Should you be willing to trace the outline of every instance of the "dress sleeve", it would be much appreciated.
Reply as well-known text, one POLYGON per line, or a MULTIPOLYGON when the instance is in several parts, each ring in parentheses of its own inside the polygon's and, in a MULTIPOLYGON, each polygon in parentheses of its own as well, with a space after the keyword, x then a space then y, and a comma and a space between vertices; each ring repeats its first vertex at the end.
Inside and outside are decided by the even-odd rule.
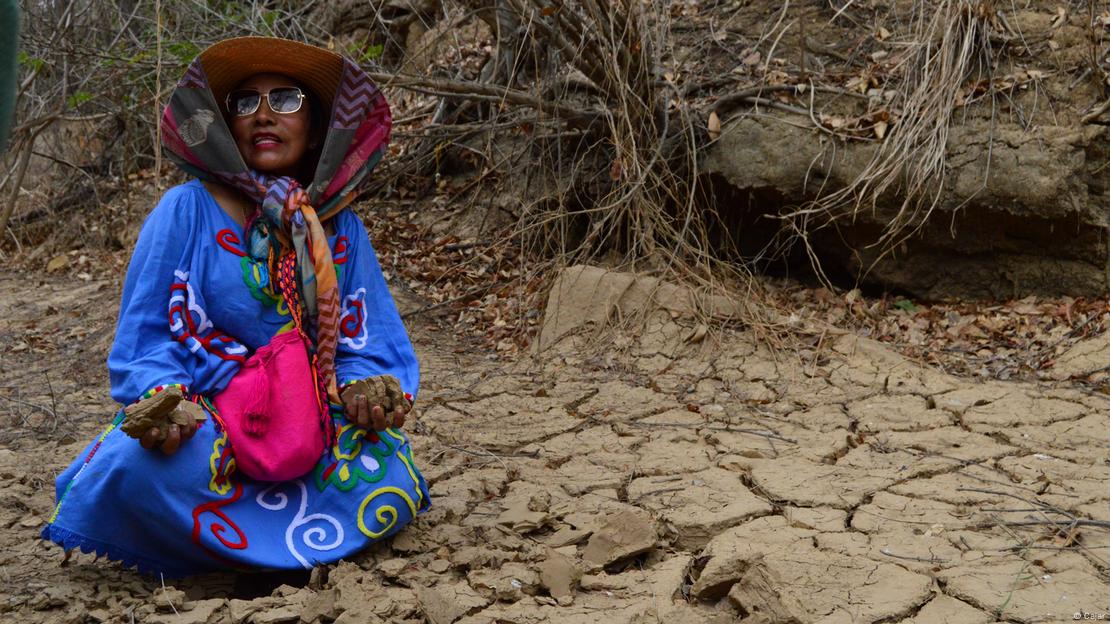
POLYGON ((337 236, 335 246, 335 259, 340 271, 340 285, 342 296, 342 310, 336 360, 338 382, 340 386, 370 376, 389 374, 398 379, 403 391, 415 397, 419 382, 419 366, 415 353, 383 275, 375 253, 361 219, 348 209, 336 216, 337 236))
POLYGON ((183 345, 175 340, 170 330, 168 309, 176 272, 188 271, 197 218, 197 192, 183 185, 169 190, 144 222, 131 258, 124 283, 115 337, 108 359, 112 398, 125 405, 134 402, 156 387, 177 384, 187 387, 192 384, 196 360, 183 345))

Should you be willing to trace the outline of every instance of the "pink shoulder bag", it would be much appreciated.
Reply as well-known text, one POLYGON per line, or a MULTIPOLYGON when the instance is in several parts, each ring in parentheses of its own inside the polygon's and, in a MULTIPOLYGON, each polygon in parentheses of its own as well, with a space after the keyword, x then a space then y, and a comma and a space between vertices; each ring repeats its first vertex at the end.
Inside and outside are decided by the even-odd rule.
POLYGON ((305 345, 298 331, 294 330, 276 335, 270 343, 258 349, 244 364, 225 389, 213 401, 220 420, 226 431, 237 469, 247 476, 260 481, 282 481, 300 477, 311 471, 325 450, 327 435, 323 429, 322 420, 326 417, 305 345))

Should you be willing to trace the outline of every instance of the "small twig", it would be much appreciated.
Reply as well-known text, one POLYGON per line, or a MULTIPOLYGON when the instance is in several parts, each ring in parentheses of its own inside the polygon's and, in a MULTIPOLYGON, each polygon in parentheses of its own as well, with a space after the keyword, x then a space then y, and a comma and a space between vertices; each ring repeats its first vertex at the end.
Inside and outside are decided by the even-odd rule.
MULTIPOLYGON (((1001 491, 977 488, 957 487, 955 491, 989 494, 1013 498, 1031 505, 1035 505, 1047 510, 1074 518, 1073 515, 1065 511, 1051 506, 1040 501, 1023 497, 1012 493, 1001 491)), ((1021 489, 1032 491, 1028 488, 1021 487, 1021 489)))
POLYGON ((829 21, 830 24, 838 18, 853 4, 854 0, 848 0, 833 16, 829 21))
POLYGON ((508 473, 509 467, 502 457, 491 452, 481 447, 477 447, 481 452, 472 451, 464 448, 451 445, 445 445, 447 447, 457 451, 472 455, 487 457, 497 460, 508 473))
POLYGON ((798 444, 796 440, 779 435, 772 432, 761 431, 752 429, 730 427, 728 426, 717 426, 705 424, 691 424, 667 422, 660 423, 660 422, 645 423, 641 422, 634 422, 630 425, 640 427, 663 427, 704 429, 706 430, 732 432, 753 435, 794 444, 798 444))
POLYGON ((1017 589, 1019 581, 1023 580, 1023 576, 1031 564, 1032 563, 1027 561, 1015 575, 1009 591, 1005 599, 999 607, 995 610, 994 615, 997 619, 1002 619, 1002 614, 1012 599, 1017 589))
MULTIPOLYGON (((445 444, 444 447, 467 454, 485 457, 497 457, 484 449, 480 452, 473 451, 463 447, 445 444)), ((522 452, 504 453, 499 456, 503 457, 524 457, 533 459, 538 458, 540 454, 538 450, 530 453, 526 452, 522 452)))
POLYGON ((927 558, 894 554, 887 548, 883 548, 879 550, 881 554, 894 558, 905 560, 916 561, 930 563, 945 563, 950 560, 933 557, 927 558))
POLYGON ((53 415, 53 425, 51 432, 56 431, 58 423, 58 415, 56 397, 49 376, 49 371, 43 374, 48 387, 51 405, 51 411, 53 415))
POLYGON ((1068 88, 1069 91, 1073 89, 1081 82, 1090 75, 1092 71, 1091 67, 1086 67, 1070 84, 1068 88))
POLYGON ((1081 123, 1090 123, 1094 121, 1104 113, 1110 110, 1110 99, 1109 98, 1094 110, 1081 118, 1081 123))
POLYGON ((50 417, 56 419, 56 413, 50 410, 50 408, 11 397, 0 395, 0 399, 4 399, 10 402, 28 407, 37 410, 50 417))
POLYGON ((1076 518, 1066 521, 1040 520, 1008 521, 1002 522, 981 524, 980 526, 995 526, 999 525, 1014 526, 1047 526, 1068 527, 1085 526, 1101 528, 1110 528, 1110 521, 1076 518))
POLYGON ((445 251, 460 251, 470 249, 476 247, 482 247, 492 245, 491 241, 487 240, 482 240, 466 243, 458 243, 446 245, 441 248, 445 251))
POLYGON ((690 489, 685 486, 679 486, 675 487, 667 488, 645 492, 641 496, 643 497, 660 494, 668 493, 681 492, 690 489))
POLYGON ((167 595, 167 588, 165 584, 164 577, 163 573, 159 573, 161 584, 163 591, 163 597, 175 615, 179 615, 177 610, 172 603, 172 602, 167 595))
POLYGON ((1002 513, 1043 512, 1047 511, 1051 513, 1063 513, 1052 510, 1044 510, 1043 508, 1035 507, 1030 507, 1028 508, 980 508, 979 511, 985 512, 1002 513))

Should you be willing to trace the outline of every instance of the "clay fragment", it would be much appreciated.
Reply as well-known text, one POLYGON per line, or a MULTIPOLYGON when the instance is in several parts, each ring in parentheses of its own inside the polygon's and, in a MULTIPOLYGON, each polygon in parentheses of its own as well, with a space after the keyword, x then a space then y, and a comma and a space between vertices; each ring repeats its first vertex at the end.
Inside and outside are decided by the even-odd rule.
POLYGON ((425 587, 418 585, 414 588, 419 605, 423 614, 431 624, 451 624, 460 618, 489 604, 489 599, 484 598, 475 591, 465 582, 445 583, 430 587, 425 587))
POLYGON ((650 517, 645 514, 631 511, 622 511, 608 517, 604 525, 592 535, 583 552, 583 559, 601 565, 607 565, 650 550, 656 544, 657 536, 655 526, 650 517))
POLYGON ((334 589, 327 589, 315 593, 306 600, 300 614, 300 619, 305 622, 314 622, 318 620, 334 620, 342 613, 337 607, 338 591, 334 589))
POLYGON ((170 423, 182 426, 205 421, 207 416, 199 405, 185 400, 179 388, 171 387, 125 408, 125 419, 120 428, 130 437, 139 439, 152 428, 159 428, 159 442, 164 441, 168 434, 170 423))
POLYGON ((176 612, 182 609, 186 599, 186 593, 172 586, 156 588, 153 593, 153 599, 158 610, 164 612, 176 612))
POLYGON ((539 567, 539 579, 542 586, 547 589, 551 596, 556 599, 572 596, 580 576, 580 572, 569 558, 549 549, 548 556, 539 567))
POLYGON ((141 620, 137 617, 137 621, 142 621, 148 624, 208 624, 212 622, 226 621, 229 616, 226 609, 227 601, 223 599, 205 599, 186 603, 187 609, 176 613, 162 613, 152 614, 141 620))

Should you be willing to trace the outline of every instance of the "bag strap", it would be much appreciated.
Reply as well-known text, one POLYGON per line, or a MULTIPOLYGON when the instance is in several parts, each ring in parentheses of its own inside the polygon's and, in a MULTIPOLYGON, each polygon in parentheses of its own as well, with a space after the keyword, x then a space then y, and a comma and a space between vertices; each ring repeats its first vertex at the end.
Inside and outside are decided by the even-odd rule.
POLYGON ((302 315, 303 307, 300 299, 295 277, 296 265, 296 253, 291 250, 283 254, 278 261, 278 282, 279 288, 292 317, 295 328, 309 356, 309 362, 315 388, 315 395, 321 420, 321 426, 325 440, 325 448, 330 448, 334 442, 335 431, 330 412, 330 405, 327 399, 327 388, 323 379, 318 372, 317 353, 309 346, 313 343, 304 329, 302 315))

